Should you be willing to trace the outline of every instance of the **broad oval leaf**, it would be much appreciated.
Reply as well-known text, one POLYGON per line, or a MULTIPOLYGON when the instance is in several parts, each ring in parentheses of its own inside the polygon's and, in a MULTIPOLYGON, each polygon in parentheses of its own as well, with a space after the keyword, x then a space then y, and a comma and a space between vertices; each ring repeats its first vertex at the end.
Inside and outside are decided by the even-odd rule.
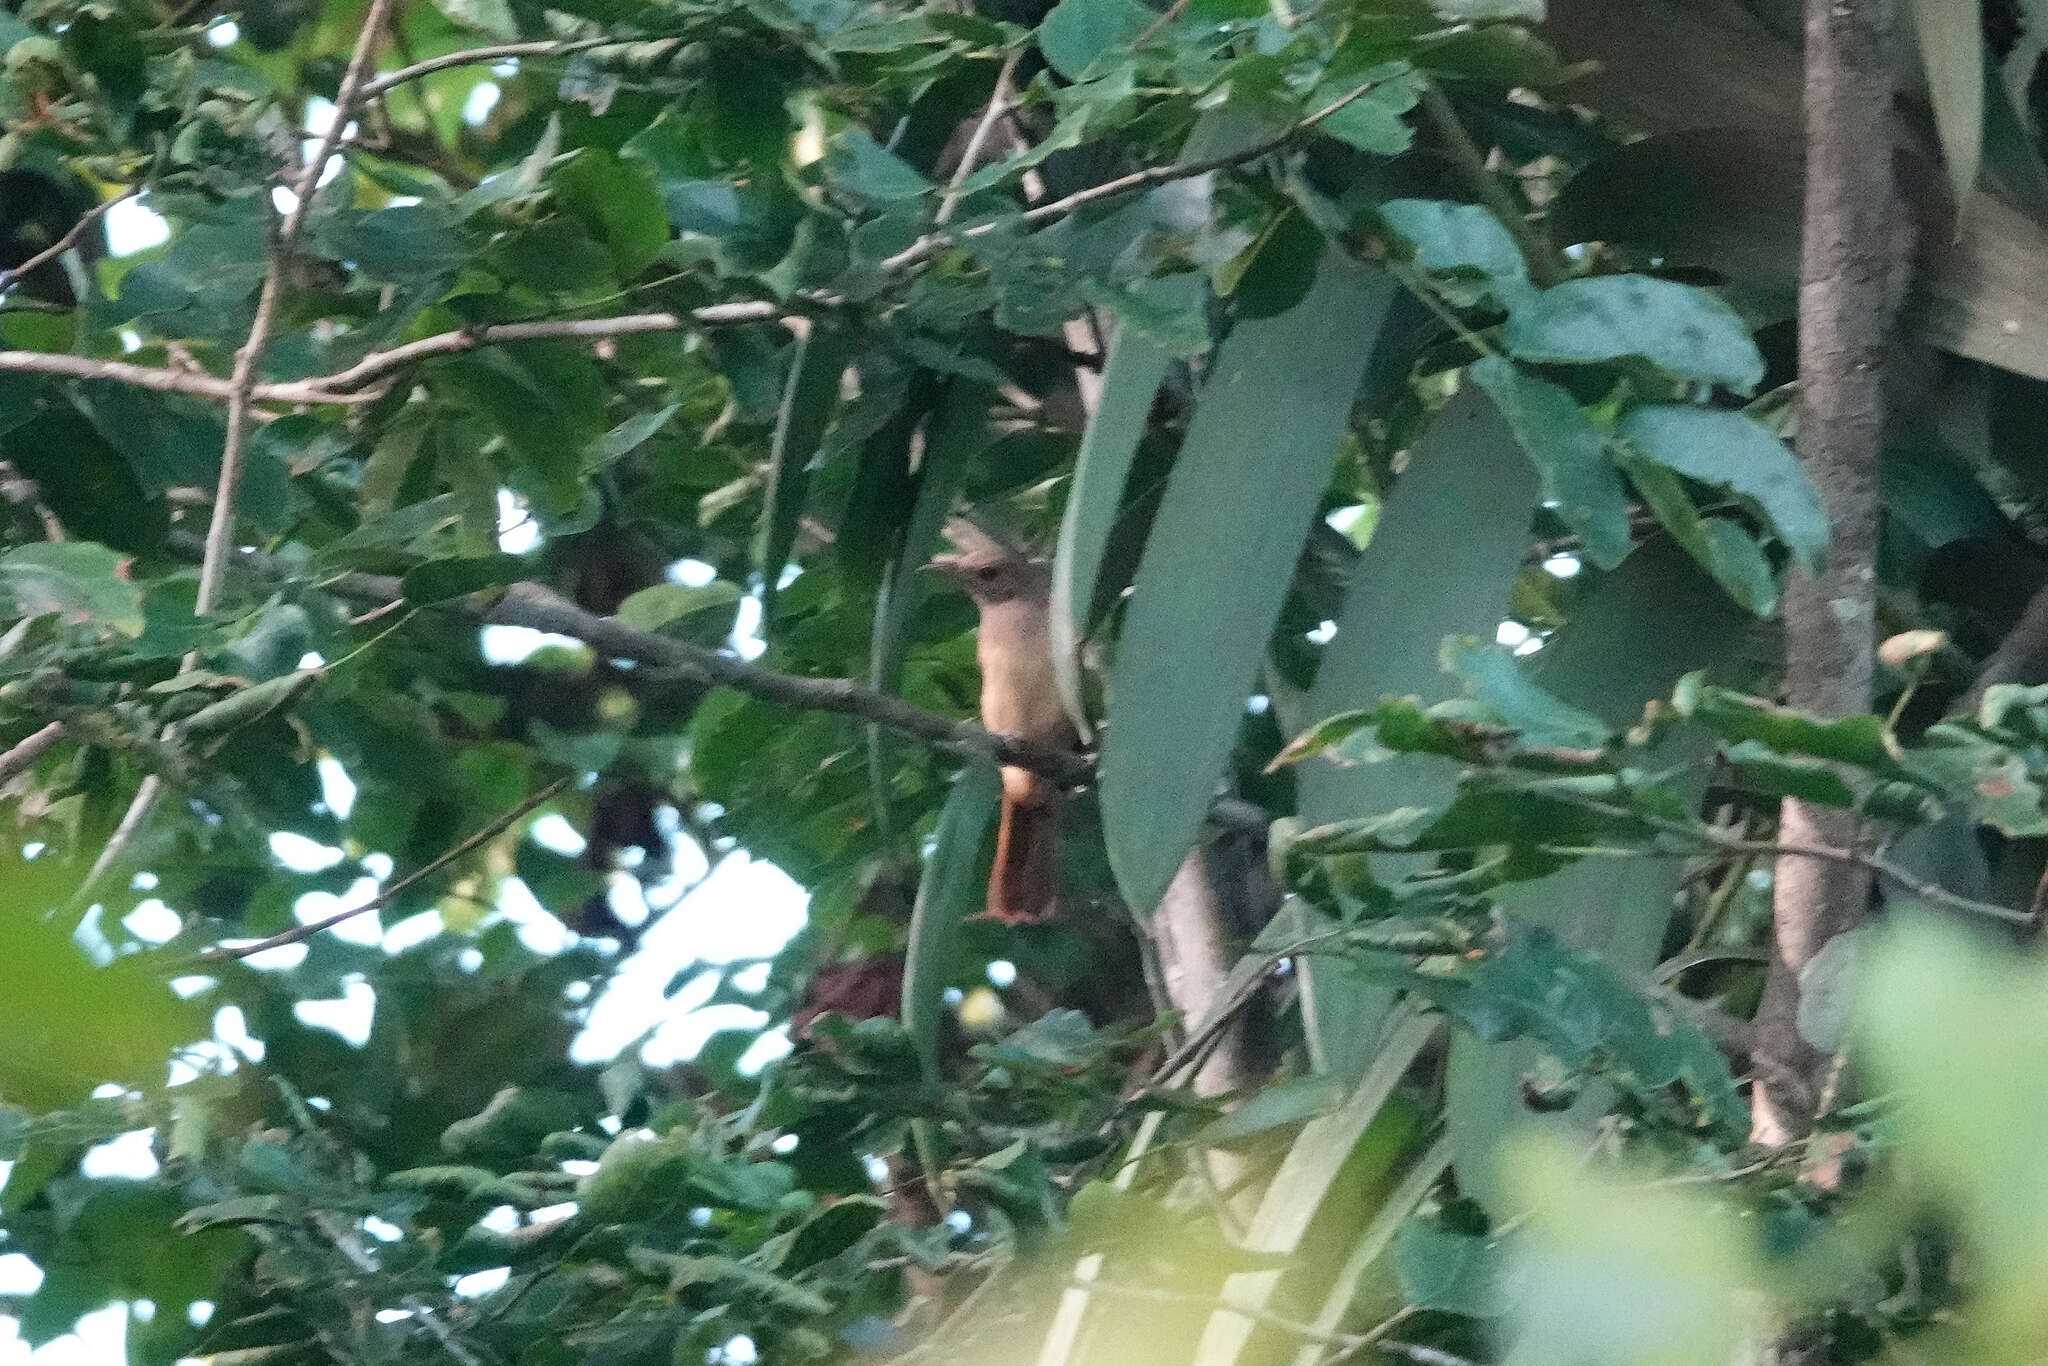
POLYGON ((1619 433, 1640 455, 1678 474, 1728 490, 1756 505, 1807 572, 1817 573, 1825 561, 1829 537, 1827 514, 1790 450, 1768 428, 1742 413, 1687 405, 1648 405, 1632 409, 1623 419, 1619 433))
POLYGON ((1718 297, 1702 289, 1641 275, 1624 274, 1567 281, 1536 294, 1512 310, 1505 331, 1506 348, 1517 358, 1533 362, 1576 363, 1611 361, 1637 355, 1677 378, 1726 387, 1740 394, 1751 394, 1764 376, 1764 363, 1740 316, 1718 297))
POLYGON ((1049 13, 1038 32, 1039 47, 1049 65, 1069 81, 1079 81, 1097 60, 1119 53, 1154 24, 1158 15, 1137 0, 1063 0, 1049 13))
POLYGON ((144 625, 141 590, 125 576, 126 558, 109 548, 89 541, 34 543, 0 554, 0 597, 4 597, 18 619, 54 613, 71 623, 95 623, 132 638, 141 634, 144 625))

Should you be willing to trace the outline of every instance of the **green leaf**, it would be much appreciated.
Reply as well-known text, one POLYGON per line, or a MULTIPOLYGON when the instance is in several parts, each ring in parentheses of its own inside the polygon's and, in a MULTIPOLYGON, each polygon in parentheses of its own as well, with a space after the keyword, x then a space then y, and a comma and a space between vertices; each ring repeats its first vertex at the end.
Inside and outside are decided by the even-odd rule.
POLYGON ((1902 1159, 1941 1193, 1972 1231, 1973 1244, 2001 1273, 2014 1306, 2029 1305, 2044 1262, 2041 1231, 2048 1218, 2048 1174, 2032 1157, 2048 1137, 2040 1100, 2048 1091, 2048 1055, 2032 1044, 2048 1026, 2048 978, 2039 959, 2020 955, 1959 923, 1919 913, 1888 918, 1866 966, 1864 988, 1855 1013, 1855 1052, 1868 1060, 1902 1159))
POLYGON ((1985 116, 1985 54, 1979 6, 1960 0, 1910 0, 1908 4, 1924 68, 1954 205, 1961 211, 1975 191, 1983 156, 1985 116))
POLYGON ((808 496, 811 478, 811 463, 839 405, 842 375, 852 354, 853 338, 846 330, 816 322, 798 342, 770 445, 769 481, 758 538, 759 549, 756 560, 761 575, 762 619, 764 633, 773 628, 775 603, 808 496))
POLYGON ((11 1004, 0 1015, 0 1102, 38 1114, 83 1100, 96 1086, 108 1082, 153 1090, 161 1087, 174 1049, 206 1037, 212 1008, 176 998, 166 980, 179 970, 154 953, 132 954, 97 968, 58 925, 44 918, 45 906, 26 902, 23 894, 41 879, 23 875, 25 866, 10 860, 7 904, 0 908, 0 932, 6 948, 0 955, 0 997, 11 1004))
POLYGON ((0 555, 0 590, 19 619, 54 613, 73 624, 94 623, 132 638, 140 635, 144 626, 141 589, 127 578, 127 558, 102 545, 83 541, 23 545, 0 555))
POLYGON ((593 444, 585 462, 586 470, 610 465, 636 449, 664 428, 680 409, 681 404, 670 404, 654 411, 638 414, 621 422, 593 444))
MULTIPOLYGON (((1376 706, 1386 697, 1414 697, 1429 705, 1454 695, 1457 681, 1442 671, 1440 653, 1446 636, 1492 637, 1508 609, 1510 589, 1522 569, 1539 492, 1536 475, 1496 404, 1477 388, 1460 391, 1434 418, 1381 510, 1378 525, 1352 572, 1334 640, 1328 648, 1305 709, 1315 718, 1376 706), (1458 526, 1458 554, 1444 554, 1443 527, 1458 526)), ((1308 765, 1300 773, 1299 808, 1305 822, 1317 824, 1406 808, 1437 809, 1452 800, 1459 766, 1448 760, 1420 753, 1366 766, 1308 765)), ((1339 958, 1310 958, 1304 962, 1309 1036, 1318 1067, 1354 1076, 1365 1065, 1393 996, 1384 985, 1365 981, 1353 965, 1339 958)), ((1374 869, 1387 879, 1403 876, 1417 861, 1375 858, 1374 869)))
POLYGON ((1301 543, 1325 486, 1393 290, 1393 283, 1334 254, 1324 260, 1309 296, 1286 315, 1239 324, 1217 354, 1140 563, 1108 690, 1111 722, 1100 763, 1104 834, 1117 884, 1132 908, 1149 916, 1196 837, 1243 717, 1245 701, 1288 588, 1301 543))
POLYGON ((1408 151, 1414 140, 1413 132, 1402 116, 1414 107, 1419 98, 1419 83, 1404 62, 1379 71, 1326 78, 1309 95, 1304 113, 1314 114, 1342 100, 1347 102, 1316 124, 1317 130, 1361 151, 1380 156, 1398 156, 1408 151), (1371 80, 1374 87, 1361 97, 1349 98, 1359 85, 1371 80))
POLYGON ((582 1105, 568 1092, 508 1085, 496 1092, 482 1111, 449 1125, 441 1136, 441 1148, 458 1157, 516 1159, 532 1152, 548 1133, 576 1129, 585 1117, 582 1105))
POLYGON ((840 1199, 796 1228, 791 1234, 789 1248, 776 1269, 786 1274, 803 1270, 847 1251, 879 1224, 887 1211, 881 1200, 867 1196, 849 1196, 840 1199))
POLYGON ((1416 1217, 1404 1224, 1394 1244, 1392 1261, 1405 1303, 1415 1308, 1482 1318, 1501 1317, 1512 1306, 1505 1252, 1496 1237, 1450 1229, 1438 1220, 1416 1217))
MULTIPOLYGON (((1617 729, 1634 724, 1648 703, 1666 698, 1689 671, 1716 667, 1754 626, 1680 547, 1661 536, 1643 545, 1571 610, 1570 618, 1528 663, 1538 684, 1617 729)), ((1445 1072, 1446 1117, 1460 1188, 1502 1221, 1523 1212, 1511 1191, 1503 1161, 1530 1129, 1559 1130, 1575 1143, 1611 1109, 1611 1091, 1590 1086, 1568 1112, 1538 1116, 1520 1102, 1519 1081, 1538 1063, 1539 1049, 1527 1042, 1485 1043, 1463 1032, 1453 1039, 1445 1072)), ((1586 858, 1539 880, 1509 884, 1497 893, 1498 903, 1521 923, 1545 927, 1571 945, 1596 951, 1624 971, 1647 971, 1656 960, 1686 867, 1678 860, 1586 858)), ((1645 767, 1677 774, 1671 781, 1690 811, 1704 792, 1712 741, 1695 728, 1684 728, 1643 758, 1645 767)))
POLYGON ((1713 733, 1729 741, 1755 740, 1780 753, 1804 755, 1878 772, 1895 772, 1883 718, 1867 714, 1830 721, 1815 719, 1797 711, 1711 685, 1692 686, 1689 679, 1676 694, 1676 710, 1701 722, 1713 733))
POLYGON ((1589 1071, 1654 1104, 1666 1087, 1684 1087, 1688 1117, 1727 1136, 1747 1132, 1748 1114, 1724 1059, 1699 1029, 1664 1002, 1644 995, 1601 957, 1563 945, 1551 931, 1509 922, 1490 935, 1485 951, 1464 958, 1454 974, 1408 974, 1410 986, 1457 1018, 1484 1041, 1528 1037, 1572 1071, 1589 1071))
POLYGON ((1328 1075, 1312 1074, 1269 1085, 1258 1091, 1221 1118, 1202 1128, 1197 1141, 1219 1147, 1268 1134, 1273 1130, 1298 1125, 1334 1110, 1344 1097, 1342 1084, 1328 1075))
POLYGON ((984 904, 987 867, 984 852, 996 813, 1000 791, 1000 774, 993 765, 977 761, 962 770, 941 812, 933 846, 914 905, 904 972, 902 1011, 903 1023, 928 1071, 936 1067, 943 1015, 943 999, 957 927, 984 904))
POLYGON ((470 261, 470 253, 447 210, 439 205, 424 203, 394 206, 355 217, 344 232, 335 234, 331 248, 369 279, 403 284, 453 275, 470 261))
POLYGON ((1623 466, 1642 498, 1673 537, 1739 604, 1760 617, 1769 615, 1776 607, 1779 582, 1762 548, 1746 530, 1725 517, 1703 518, 1679 478, 1661 465, 1631 458, 1623 466))
MULTIPOLYGON (((1414 1127, 1401 1105, 1391 1103, 1396 1086, 1421 1052, 1437 1037, 1440 1021, 1410 1015, 1395 1027, 1338 1109, 1311 1121, 1296 1139, 1263 1194, 1242 1240, 1248 1252, 1295 1255, 1341 1176, 1360 1183, 1380 1180, 1392 1173, 1414 1127)), ((1252 1319, 1225 1309, 1211 1315, 1192 1359, 1192 1366, 1232 1366, 1242 1360, 1257 1327, 1252 1319)), ((1233 1273, 1225 1283, 1220 1300, 1258 1310, 1267 1307, 1281 1286, 1284 1271, 1264 1269, 1233 1273)))
POLYGON ((507 0, 434 0, 435 7, 448 18, 458 24, 500 40, 509 40, 517 37, 518 27, 507 0))
POLYGON ((1472 366, 1472 376, 1493 398, 1542 478, 1544 500, 1556 505, 1557 514, 1580 534, 1583 556, 1604 570, 1617 566, 1633 547, 1625 485, 1607 453, 1605 436, 1564 389, 1523 372, 1500 356, 1483 358, 1472 366))
POLYGON ((1659 465, 1696 480, 1726 489, 1756 506, 1808 573, 1818 573, 1825 561, 1830 531, 1825 511, 1790 450, 1766 426, 1741 413, 1687 405, 1645 405, 1631 409, 1622 420, 1619 434, 1640 454, 1659 465))
MULTIPOLYGON (((1052 571, 1050 632, 1054 671, 1063 704, 1082 736, 1090 733, 1080 671, 1082 642, 1087 638, 1102 563, 1121 510, 1130 469, 1151 415, 1154 400, 1173 358, 1167 350, 1126 326, 1115 335, 1104 370, 1099 402, 1084 431, 1061 524, 1052 571)), ((1194 296, 1201 291, 1200 277, 1190 275, 1174 280, 1177 295, 1194 296)))
POLYGON ((1530 680, 1507 651, 1495 644, 1468 637, 1445 643, 1444 667, 1464 676, 1477 696, 1502 718, 1502 722, 1519 733, 1524 746, 1602 748, 1610 738, 1610 727, 1598 718, 1572 707, 1530 680))
POLYGON ((634 592, 619 604, 614 616, 623 624, 645 631, 657 631, 684 618, 700 613, 731 608, 744 596, 735 584, 715 579, 712 583, 695 586, 667 583, 654 585, 634 592))
POLYGON ((482 556, 429 561, 407 571, 401 579, 406 600, 416 604, 425 605, 516 582, 527 576, 529 565, 522 557, 502 553, 482 556))
POLYGON ((1158 16, 1137 0, 1060 0, 1041 25, 1038 34, 1039 47, 1050 67, 1071 82, 1085 79, 1094 63, 1122 60, 1133 41, 1152 27, 1158 16))
POLYGON ((1857 800, 1856 793, 1832 767, 1814 761, 1791 758, 1777 754, 1757 740, 1745 740, 1726 748, 1724 758, 1745 783, 1770 796, 1793 797, 1809 802, 1842 808, 1855 807, 1857 800))
POLYGON ((1443 201, 1406 199, 1383 203, 1378 210, 1387 225, 1413 247, 1415 265, 1430 272, 1472 272, 1494 283, 1505 299, 1518 298, 1528 287, 1527 266, 1513 238, 1492 212, 1480 206, 1443 201))
POLYGON ((604 245, 621 280, 628 280, 652 262, 669 241, 669 217, 651 174, 640 165, 594 147, 585 147, 551 172, 549 180, 561 205, 579 220, 594 239, 604 245))
POLYGON ((851 193, 872 203, 885 205, 916 198, 932 189, 931 184, 908 163, 883 147, 864 131, 857 129, 840 134, 832 140, 824 162, 825 171, 833 182, 851 193))
POLYGON ((1505 332, 1506 348, 1518 359, 1542 363, 1586 363, 1640 356, 1673 376, 1750 394, 1764 376, 1764 363, 1738 313, 1706 290, 1641 275, 1614 275, 1568 281, 1539 292, 1513 308, 1505 332))

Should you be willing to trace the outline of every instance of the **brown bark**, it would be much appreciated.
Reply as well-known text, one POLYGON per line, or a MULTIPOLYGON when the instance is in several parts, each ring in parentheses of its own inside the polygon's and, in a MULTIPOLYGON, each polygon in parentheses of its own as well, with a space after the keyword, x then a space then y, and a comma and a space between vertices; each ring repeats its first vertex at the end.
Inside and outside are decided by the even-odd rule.
MULTIPOLYGON (((1823 718, 1867 711, 1873 666, 1879 458, 1884 426, 1884 359, 1891 339, 1902 261, 1896 240, 1901 216, 1894 171, 1893 74, 1889 59, 1889 6, 1882 0, 1807 0, 1805 95, 1806 167, 1799 322, 1799 457, 1830 517, 1830 563, 1818 579, 1795 577, 1787 586, 1783 609, 1786 632, 1786 701, 1823 718)), ((1860 923, 1868 911, 1871 874, 1854 865, 1787 856, 1778 860, 1774 901, 1774 953, 1754 1027, 1753 1137, 1780 1145, 1809 1128, 1826 1061, 1797 1031, 1801 970, 1830 938, 1860 923)), ((1850 814, 1787 800, 1781 817, 1781 841, 1852 847, 1856 836, 1850 814)))

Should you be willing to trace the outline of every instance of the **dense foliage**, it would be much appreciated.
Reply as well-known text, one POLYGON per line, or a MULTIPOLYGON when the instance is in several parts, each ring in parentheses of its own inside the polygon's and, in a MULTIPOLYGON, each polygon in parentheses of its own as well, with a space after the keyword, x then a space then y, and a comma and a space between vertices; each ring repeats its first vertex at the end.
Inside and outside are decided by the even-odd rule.
POLYGON ((1783 1331, 1831 1358, 2035 1359, 2045 1341, 2041 974, 1997 943, 2030 932, 2048 839, 2048 689, 2025 635, 2048 567, 2048 297, 2048 196, 2033 81, 2048 12, 1920 2, 1928 233, 1885 467, 1875 712, 1822 721, 1775 706, 1781 586, 1826 561, 1830 523, 1790 452, 1798 192, 1781 152, 1799 91, 1778 8, 1588 0, 1081 0, 911 4, 824 0, 12 0, 0 14, 0 814, 0 1305, 32 1345, 124 1305, 130 1360, 727 1363, 938 1358, 1316 1363, 1378 1351, 1419 1360, 1720 1362, 1783 1331), (1068 784, 1060 919, 1016 928, 978 920, 999 749, 976 727, 973 608, 919 573, 959 506, 1049 550, 1063 700, 1095 739, 1068 784), (1747 1146, 1745 1026, 1762 982, 1779 798, 1858 812, 1859 843, 1818 853, 1874 871, 1884 914, 1810 966, 1799 1030, 1833 1059, 1814 1138, 1778 1152, 1747 1146), (770 914, 719 874, 756 859, 808 894, 805 925, 770 961, 685 963, 666 1013, 737 1002, 759 1013, 677 1064, 571 1048, 643 941, 770 914), (1218 835, 1262 838, 1280 912, 1237 938, 1205 1019, 1175 1018, 1153 915, 1189 851, 1218 835), (1233 1095, 1180 1084, 1230 1029, 1255 1028, 1267 1070, 1233 1095), (360 1042, 322 1023, 332 1002, 375 1003, 360 1042))

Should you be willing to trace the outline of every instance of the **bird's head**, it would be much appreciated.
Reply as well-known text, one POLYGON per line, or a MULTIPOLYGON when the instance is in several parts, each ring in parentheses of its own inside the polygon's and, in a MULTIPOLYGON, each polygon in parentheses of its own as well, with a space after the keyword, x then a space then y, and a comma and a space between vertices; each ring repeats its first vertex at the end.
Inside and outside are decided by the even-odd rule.
POLYGON ((1027 597, 1043 597, 1049 588, 1049 566, 1030 555, 1025 548, 1001 538, 976 522, 958 517, 949 520, 944 532, 954 551, 936 556, 925 568, 957 583, 979 606, 991 606, 1027 597))

